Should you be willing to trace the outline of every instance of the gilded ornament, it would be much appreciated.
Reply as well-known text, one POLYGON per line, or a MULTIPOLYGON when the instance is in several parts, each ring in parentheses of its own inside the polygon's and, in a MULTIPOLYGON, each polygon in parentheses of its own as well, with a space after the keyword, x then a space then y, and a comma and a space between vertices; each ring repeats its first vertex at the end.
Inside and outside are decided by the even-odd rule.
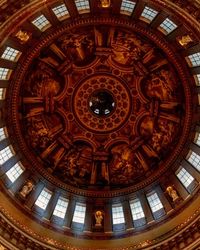
POLYGON ((180 45, 184 47, 188 45, 189 43, 193 41, 192 38, 188 35, 184 35, 186 36, 183 36, 177 39, 180 45))
POLYGON ((101 210, 100 212, 99 210, 95 212, 95 218, 96 224, 95 222, 95 227, 101 227, 102 225, 103 218, 103 214, 101 210))
POLYGON ((174 187, 170 186, 168 186, 166 190, 168 194, 172 199, 174 203, 177 199, 179 199, 179 197, 176 190, 175 191, 174 187))
POLYGON ((101 7, 104 8, 109 8, 111 3, 110 2, 112 1, 108 0, 101 0, 101 7))
POLYGON ((30 38, 30 33, 29 33, 25 31, 20 30, 16 33, 15 37, 16 37, 21 41, 19 42, 23 44, 26 43, 30 38))

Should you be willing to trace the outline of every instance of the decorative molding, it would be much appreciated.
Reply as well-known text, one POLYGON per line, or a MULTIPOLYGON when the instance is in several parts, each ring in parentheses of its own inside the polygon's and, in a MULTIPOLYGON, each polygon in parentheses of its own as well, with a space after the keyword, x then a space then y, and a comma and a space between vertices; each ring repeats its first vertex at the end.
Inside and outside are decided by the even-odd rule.
MULTIPOLYGON (((184 246, 184 249, 193 249, 189 246, 193 244, 200 245, 200 207, 195 213, 190 216, 182 223, 172 230, 161 236, 152 240, 145 240, 136 245, 135 244, 118 248, 114 247, 108 249, 111 250, 126 250, 143 249, 160 250, 164 249, 169 250, 173 248, 175 250, 182 249, 184 246)), ((20 222, 15 220, 5 209, 0 207, 2 213, 0 216, 0 236, 2 237, 15 246, 19 247, 19 246, 28 248, 29 247, 35 248, 37 245, 38 249, 45 250, 49 249, 56 250, 60 249, 63 250, 99 250, 98 246, 93 248, 89 247, 84 247, 72 246, 68 243, 64 244, 52 239, 42 237, 25 226, 20 224, 20 222)), ((107 250, 108 248, 104 247, 101 247, 101 250, 107 250)))

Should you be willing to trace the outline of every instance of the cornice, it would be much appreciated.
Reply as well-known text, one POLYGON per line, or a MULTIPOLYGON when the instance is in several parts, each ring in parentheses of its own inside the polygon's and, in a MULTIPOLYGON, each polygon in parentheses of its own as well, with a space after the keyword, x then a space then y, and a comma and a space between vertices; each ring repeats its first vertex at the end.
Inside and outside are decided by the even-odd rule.
MULTIPOLYGON (((12 29, 16 24, 20 25, 26 19, 33 15, 36 12, 46 5, 50 5, 56 2, 58 0, 52 0, 46 1, 32 0, 34 1, 28 0, 23 0, 17 1, 17 4, 13 4, 13 2, 9 0, 10 1, 4 1, 2 0, 0 4, 0 31, 1 29, 0 36, 0 41, 2 42, 8 36, 12 29), (1 35, 2 32, 2 37, 1 35)), ((200 16, 199 1, 194 1, 186 0, 182 1, 178 0, 154 0, 150 2, 153 3, 152 4, 162 8, 167 9, 172 13, 174 13, 177 19, 182 18, 192 27, 199 32, 200 26, 199 22, 200 20, 200 16)))
MULTIPOLYGON (((120 250, 127 249, 125 250, 144 249, 150 250, 163 249, 169 250, 173 247, 173 249, 180 249, 180 246, 184 247, 184 249, 193 249, 191 245, 198 245, 200 242, 200 207, 193 211, 192 215, 180 219, 180 223, 175 227, 164 234, 163 235, 161 227, 158 232, 160 232, 160 236, 154 237, 150 230, 150 232, 146 234, 146 240, 143 239, 145 238, 143 235, 142 241, 137 241, 135 237, 141 238, 141 236, 130 237, 128 241, 120 240, 111 240, 109 245, 107 245, 106 241, 99 245, 99 240, 95 241, 95 246, 92 241, 84 240, 84 246, 81 246, 82 240, 76 239, 76 244, 72 241, 70 241, 70 237, 66 236, 65 243, 59 241, 58 232, 55 233, 55 237, 47 237, 52 234, 48 234, 49 229, 45 229, 46 236, 42 236, 41 232, 40 225, 33 231, 33 228, 30 228, 30 224, 25 225, 21 222, 25 219, 21 220, 0 205, 1 216, 1 222, 0 224, 1 228, 0 232, 0 236, 20 249, 25 246, 26 247, 37 247, 42 250, 51 249, 56 250, 60 249, 75 250, 92 250, 96 249, 107 250, 120 250), (123 248, 121 245, 123 241, 123 248), (116 243, 118 246, 117 248, 116 243)), ((185 215, 180 215, 179 214, 180 218, 185 215)))

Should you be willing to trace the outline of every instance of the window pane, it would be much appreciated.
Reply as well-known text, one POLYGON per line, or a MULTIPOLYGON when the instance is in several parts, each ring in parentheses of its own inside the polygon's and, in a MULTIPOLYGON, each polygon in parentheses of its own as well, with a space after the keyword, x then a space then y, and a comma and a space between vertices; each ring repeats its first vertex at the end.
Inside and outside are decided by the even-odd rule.
POLYGON ((7 177, 9 178, 12 183, 23 173, 24 169, 20 163, 16 163, 11 169, 6 172, 7 177))
POLYGON ((84 224, 85 216, 86 209, 86 205, 85 204, 77 203, 75 209, 72 221, 75 222, 79 223, 84 224))
POLYGON ((62 197, 58 199, 56 206, 54 210, 53 215, 57 216, 61 218, 64 218, 67 210, 68 204, 68 200, 64 198, 62 198, 62 197))
POLYGON ((189 59, 193 67, 194 66, 200 66, 200 52, 193 54, 188 56, 189 59))
POLYGON ((146 6, 143 11, 141 15, 141 17, 143 17, 149 21, 151 22, 156 16, 158 13, 159 12, 151 8, 146 6))
POLYGON ((5 129, 3 126, 1 129, 0 127, 0 141, 1 141, 6 138, 5 129))
POLYGON ((112 208, 112 212, 113 224, 116 224, 125 223, 124 215, 123 210, 123 208, 121 204, 116 204, 118 205, 113 205, 112 208))
POLYGON ((130 205, 132 214, 133 220, 137 220, 138 219, 143 218, 145 217, 141 204, 141 202, 137 199, 132 201, 131 200, 130 205))
POLYGON ((177 28, 177 25, 168 18, 166 18, 160 25, 162 31, 163 29, 165 33, 168 34, 177 28))
POLYGON ((37 199, 35 203, 35 205, 36 205, 44 210, 45 210, 47 206, 52 195, 52 191, 51 193, 48 189, 44 188, 37 199))
POLYGON ((52 25, 50 23, 44 15, 42 15, 36 18, 36 19, 32 21, 33 25, 34 25, 39 29, 42 31, 44 31, 52 25))
POLYGON ((14 155, 14 153, 12 152, 10 147, 8 145, 7 147, 1 150, 0 153, 0 164, 3 164, 4 163, 14 155))
POLYGON ((0 100, 4 100, 5 98, 5 90, 7 89, 3 88, 0 88, 0 100))
POLYGON ((180 180, 183 185, 187 188, 194 180, 194 178, 183 168, 181 168, 179 172, 177 174, 178 179, 180 180))
POLYGON ((10 76, 11 72, 11 70, 6 68, 1 68, 0 66, 0 80, 8 80, 10 76))
POLYGON ((135 7, 136 3, 128 0, 123 0, 121 6, 121 8, 120 13, 124 14, 131 15, 135 7))
POLYGON ((194 75, 195 82, 197 86, 200 86, 200 74, 196 74, 198 75, 194 75))
POLYGON ((188 159, 189 162, 199 171, 200 171, 200 156, 194 152, 193 151, 188 159))
POLYGON ((158 193, 154 193, 154 194, 147 196, 148 201, 150 206, 153 213, 163 208, 163 206, 157 194, 158 193))
POLYGON ((1 58, 12 61, 16 61, 18 60, 21 53, 19 53, 21 52, 17 50, 10 47, 7 47, 3 53, 1 57, 1 58))
POLYGON ((196 133, 195 140, 194 138, 194 143, 198 145, 199 147, 200 145, 200 133, 196 133))
POLYGON ((85 12, 89 12, 90 11, 90 7, 89 2, 88 0, 75 0, 75 2, 77 9, 80 13, 85 12))
POLYGON ((59 19, 63 19, 68 17, 69 13, 65 5, 66 4, 61 4, 63 5, 60 5, 52 9, 54 13, 57 17, 59 19))

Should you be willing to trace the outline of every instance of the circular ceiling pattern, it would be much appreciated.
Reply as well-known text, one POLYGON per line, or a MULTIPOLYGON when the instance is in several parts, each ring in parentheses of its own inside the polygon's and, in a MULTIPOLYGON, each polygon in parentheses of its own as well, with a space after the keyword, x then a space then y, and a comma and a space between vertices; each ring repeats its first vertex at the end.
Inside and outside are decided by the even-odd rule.
MULTIPOLYGON (((8 38, 0 49, 0 104, 1 112, 0 140, 1 186, 10 199, 0 193, 3 203, 12 205, 2 209, 4 216, 8 217, 11 210, 20 212, 8 218, 15 224, 30 236, 55 249, 141 249, 147 247, 153 248, 163 240, 159 249, 164 249, 165 239, 169 242, 166 248, 171 249, 185 232, 174 238, 183 229, 196 228, 195 220, 199 214, 198 196, 200 176, 198 162, 200 141, 199 113, 199 89, 196 85, 200 84, 200 70, 199 33, 192 31, 191 27, 198 30, 196 23, 190 18, 186 19, 180 8, 176 10, 173 4, 166 0, 145 1, 141 0, 103 1, 71 0, 62 2, 54 0, 44 3, 34 1, 23 8, 15 22, 22 18, 17 27, 7 27, 8 38)), ((3 28, 0 35, 5 34, 3 28)))
POLYGON ((93 27, 85 25, 80 29, 76 28, 72 31, 58 30, 58 35, 52 40, 52 35, 42 39, 48 46, 44 45, 27 59, 24 59, 24 64, 29 66, 25 71, 23 67, 19 69, 22 77, 12 85, 11 114, 8 121, 12 124, 16 123, 15 117, 20 117, 17 133, 20 139, 19 143, 24 145, 26 158, 38 169, 47 176, 54 177, 57 184, 60 179, 61 185, 70 185, 80 188, 93 190, 105 188, 109 190, 145 183, 161 170, 167 169, 177 155, 186 137, 190 111, 185 112, 185 103, 191 102, 187 87, 181 79, 183 71, 179 77, 180 63, 173 64, 174 57, 170 55, 170 46, 162 43, 146 30, 136 26, 132 31, 114 26, 102 25, 93 27), (94 101, 97 97, 105 103, 96 109, 94 101), (20 104, 14 97, 20 96, 20 104), (15 105, 19 106, 19 114, 16 110, 15 105), (63 61, 59 66, 58 60, 63 61), (146 39, 143 34, 147 34, 146 39), (148 38, 152 36, 152 41, 148 38), (156 45, 153 38, 157 41, 156 45))
POLYGON ((113 131, 113 132, 119 129, 127 120, 129 116, 130 112, 130 95, 129 91, 123 83, 116 77, 110 74, 106 73, 98 73, 91 76, 91 77, 81 84, 77 91, 74 95, 74 114, 80 122, 84 127, 86 131, 90 131, 94 134, 107 134, 113 131), (95 99, 99 98, 96 104, 95 99))

